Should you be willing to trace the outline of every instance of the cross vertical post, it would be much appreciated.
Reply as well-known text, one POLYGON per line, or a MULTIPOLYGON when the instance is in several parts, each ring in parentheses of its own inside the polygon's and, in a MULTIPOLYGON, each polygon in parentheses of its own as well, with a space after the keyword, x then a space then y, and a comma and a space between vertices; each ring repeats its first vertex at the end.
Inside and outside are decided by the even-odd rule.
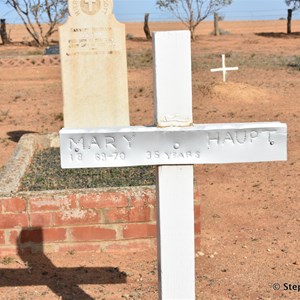
MULTIPOLYGON (((157 166, 157 195, 158 235, 158 254, 159 288, 160 299, 195 299, 195 270, 194 247, 194 232, 193 165, 173 166, 157 166)), ((191 52, 190 37, 190 31, 175 31, 171 32, 157 32, 153 34, 154 58, 155 121, 158 127, 180 126, 189 126, 193 124, 192 110, 191 52)), ((180 149, 180 143, 174 143, 174 150, 180 149)))
POLYGON ((223 76, 223 82, 226 82, 226 74, 227 76, 225 61, 225 54, 222 54, 222 62, 223 76))

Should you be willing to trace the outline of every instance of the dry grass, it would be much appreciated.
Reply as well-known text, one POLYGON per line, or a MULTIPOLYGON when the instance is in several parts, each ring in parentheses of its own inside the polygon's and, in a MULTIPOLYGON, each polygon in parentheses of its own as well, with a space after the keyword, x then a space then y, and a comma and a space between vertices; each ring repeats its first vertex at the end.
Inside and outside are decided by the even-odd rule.
POLYGON ((85 169, 61 169, 60 164, 60 154, 58 148, 50 148, 43 151, 39 152, 33 157, 32 162, 22 179, 20 190, 25 191, 59 190, 68 189, 109 187, 122 186, 136 186, 155 185, 155 169, 152 167, 138 167, 85 169))

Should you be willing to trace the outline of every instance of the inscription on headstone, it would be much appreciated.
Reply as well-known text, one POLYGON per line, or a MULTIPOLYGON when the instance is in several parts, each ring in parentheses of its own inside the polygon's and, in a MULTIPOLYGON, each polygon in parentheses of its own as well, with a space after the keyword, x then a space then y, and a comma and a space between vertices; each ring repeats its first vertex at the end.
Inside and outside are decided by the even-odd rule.
POLYGON ((70 16, 65 24, 59 28, 60 36, 60 47, 62 70, 64 109, 64 127, 69 128, 84 128, 104 126, 125 126, 129 124, 126 48, 125 41, 125 26, 117 21, 112 13, 113 5, 112 0, 69 0, 69 8, 70 16))

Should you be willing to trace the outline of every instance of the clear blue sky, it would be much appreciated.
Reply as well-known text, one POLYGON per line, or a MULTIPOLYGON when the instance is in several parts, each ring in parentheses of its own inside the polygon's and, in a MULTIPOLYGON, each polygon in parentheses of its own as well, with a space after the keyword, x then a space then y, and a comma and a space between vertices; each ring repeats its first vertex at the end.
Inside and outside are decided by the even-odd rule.
MULTIPOLYGON (((225 20, 276 20, 282 17, 286 18, 287 14, 287 7, 284 0, 233 0, 233 3, 219 12, 221 15, 225 16, 225 20)), ((155 0, 114 0, 115 14, 120 21, 134 21, 138 20, 143 21, 144 13, 150 13, 150 20, 155 21, 167 19, 172 19, 172 16, 155 8, 155 0)), ((300 10, 294 13, 294 17, 300 19, 300 10)))
MULTIPOLYGON (((229 7, 221 9, 220 14, 224 16, 226 20, 276 20, 282 17, 286 18, 287 12, 287 7, 285 4, 284 0, 233 0, 233 3, 229 7)), ((123 21, 143 21, 144 15, 146 12, 150 13, 150 21, 154 21, 175 20, 168 13, 159 11, 155 6, 155 0, 114 0, 114 12, 118 20, 123 21)), ((8 23, 18 23, 20 22, 13 10, 4 4, 6 0, 0 0, 0 18, 6 18, 8 23)), ((299 11, 294 12, 293 19, 300 19, 300 9, 299 11)))

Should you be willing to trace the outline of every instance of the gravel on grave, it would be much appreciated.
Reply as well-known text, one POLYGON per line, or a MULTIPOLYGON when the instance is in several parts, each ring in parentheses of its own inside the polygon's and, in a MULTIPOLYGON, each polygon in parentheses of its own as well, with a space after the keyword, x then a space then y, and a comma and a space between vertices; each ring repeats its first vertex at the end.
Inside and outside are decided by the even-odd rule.
POLYGON ((59 148, 50 148, 37 152, 34 156, 31 163, 21 181, 19 191, 34 191, 51 190, 74 189, 92 188, 124 186, 136 186, 155 185, 155 168, 150 166, 114 168, 76 169, 62 169, 60 166, 60 155, 59 148))

